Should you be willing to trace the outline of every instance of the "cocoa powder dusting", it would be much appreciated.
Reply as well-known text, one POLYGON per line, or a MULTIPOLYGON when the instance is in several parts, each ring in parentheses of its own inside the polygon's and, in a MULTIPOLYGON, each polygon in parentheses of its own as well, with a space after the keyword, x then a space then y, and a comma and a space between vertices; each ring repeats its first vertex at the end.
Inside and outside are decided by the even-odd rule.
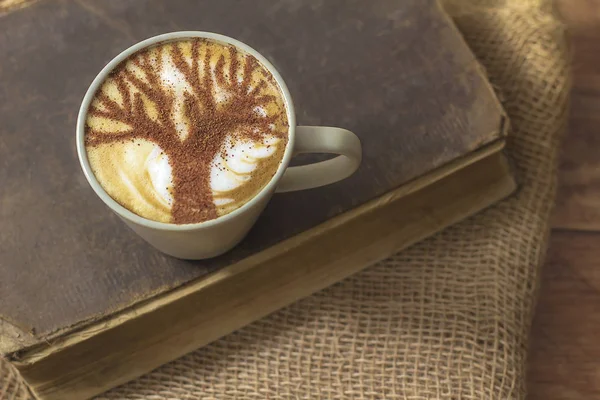
MULTIPOLYGON (((229 64, 226 72, 227 61, 222 53, 214 62, 213 52, 222 46, 202 39, 191 40, 191 62, 187 61, 178 43, 171 43, 163 56, 170 56, 172 62, 185 78, 191 90, 184 95, 183 114, 188 123, 189 129, 184 139, 180 138, 173 120, 175 92, 160 81, 158 62, 152 60, 149 49, 139 52, 132 56, 135 65, 143 72, 146 79, 142 79, 127 67, 127 60, 119 65, 110 75, 121 95, 122 105, 111 99, 100 90, 95 95, 104 108, 90 107, 87 114, 124 123, 131 128, 123 132, 108 133, 86 127, 85 144, 91 147, 101 144, 123 142, 130 140, 143 139, 155 142, 168 157, 172 169, 173 185, 172 223, 182 224, 202 222, 218 217, 210 183, 210 172, 214 158, 221 151, 225 157, 228 149, 223 145, 228 135, 241 140, 251 140, 264 145, 266 132, 287 141, 287 118, 284 107, 276 108, 274 115, 261 115, 256 111, 256 107, 265 107, 277 99, 272 94, 262 94, 267 86, 265 79, 273 83, 272 78, 254 57, 241 53, 234 46, 228 46, 229 64), (225 102, 217 103, 215 82, 227 95, 225 102), (153 102, 158 115, 154 118, 149 116, 144 100, 153 102), (253 75, 261 67, 260 75, 262 80, 252 88, 253 75), (277 124, 278 130, 272 131, 272 124, 277 124), (241 72, 241 83, 237 75, 241 72)), ((259 164, 258 174, 265 173, 273 174, 276 169, 270 166, 269 171, 262 171, 259 164)))

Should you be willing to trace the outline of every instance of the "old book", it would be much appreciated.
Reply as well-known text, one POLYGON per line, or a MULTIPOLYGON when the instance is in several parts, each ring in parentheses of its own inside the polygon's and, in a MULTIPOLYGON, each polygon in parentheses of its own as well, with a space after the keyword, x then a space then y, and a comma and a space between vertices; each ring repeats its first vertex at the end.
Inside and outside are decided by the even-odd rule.
POLYGON ((45 0, 1 17, 0 51, 2 55, 0 121, 0 353, 14 365, 39 399, 84 399, 140 375, 335 282, 509 195, 516 187, 504 151, 507 119, 477 60, 436 1, 357 0, 257 1, 88 1, 68 2, 45 0), (176 260, 154 250, 130 231, 98 200, 81 173, 74 146, 75 118, 81 98, 95 74, 119 51, 149 36, 175 30, 211 30, 241 39, 269 58, 285 78, 295 100, 299 124, 342 126, 360 136, 364 153, 361 169, 349 179, 321 189, 276 195, 245 242, 219 258, 196 262, 176 260))

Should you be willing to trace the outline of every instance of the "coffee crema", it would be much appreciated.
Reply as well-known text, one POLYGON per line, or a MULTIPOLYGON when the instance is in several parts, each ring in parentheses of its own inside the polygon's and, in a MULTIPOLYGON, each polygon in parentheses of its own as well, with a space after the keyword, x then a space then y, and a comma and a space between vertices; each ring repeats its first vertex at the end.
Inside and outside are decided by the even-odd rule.
POLYGON ((112 198, 130 211, 151 220, 179 224, 197 223, 213 219, 231 212, 252 199, 270 181, 280 165, 288 140, 289 125, 282 93, 272 74, 253 56, 234 46, 206 39, 186 39, 173 42, 161 43, 133 54, 112 71, 95 94, 86 115, 85 146, 91 168, 99 183, 112 198))

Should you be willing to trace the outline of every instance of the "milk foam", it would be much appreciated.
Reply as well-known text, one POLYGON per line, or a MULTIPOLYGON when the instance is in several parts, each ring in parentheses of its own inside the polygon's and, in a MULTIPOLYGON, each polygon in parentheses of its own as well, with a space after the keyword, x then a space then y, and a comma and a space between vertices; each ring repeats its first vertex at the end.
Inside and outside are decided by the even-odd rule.
POLYGON ((158 146, 154 146, 153 150, 146 159, 145 167, 154 188, 154 189, 163 201, 171 207, 173 203, 173 197, 169 189, 173 186, 172 169, 167 155, 163 154, 158 146))
POLYGON ((279 139, 272 137, 267 141, 268 145, 247 141, 236 141, 233 137, 228 137, 224 147, 228 149, 225 156, 221 153, 216 156, 211 171, 211 187, 214 192, 225 192, 232 191, 251 179, 251 173, 257 168, 258 162, 262 159, 270 157, 275 153, 277 144, 279 139))
MULTIPOLYGON (((135 113, 135 96, 141 97, 147 118, 157 124, 161 124, 159 102, 154 102, 138 87, 129 80, 124 80, 128 95, 115 79, 107 79, 100 92, 122 109, 113 120, 103 114, 111 112, 111 103, 98 95, 91 105, 101 112, 90 113, 87 119, 90 140, 86 146, 91 166, 98 180, 110 196, 127 208, 147 218, 165 222, 171 222, 170 212, 176 200, 176 192, 172 157, 146 132, 136 132, 142 125, 134 126, 123 116, 126 112, 135 113), (109 139, 109 135, 126 134, 133 130, 133 137, 121 141, 109 139), (96 136, 105 141, 97 145, 92 141, 96 136)), ((281 92, 267 70, 259 64, 259 69, 250 78, 245 93, 251 93, 260 85, 255 96, 271 96, 273 100, 253 107, 252 111, 257 117, 274 119, 270 123, 252 131, 261 140, 255 140, 235 130, 226 135, 220 148, 210 163, 209 181, 213 199, 218 215, 223 215, 239 207, 256 195, 268 182, 279 166, 287 140, 287 118, 281 92), (274 133, 285 131, 285 137, 274 133)), ((151 49, 149 58, 144 61, 139 56, 129 59, 124 67, 145 84, 154 87, 158 86, 172 94, 172 106, 167 113, 179 137, 172 140, 185 141, 203 120, 193 122, 186 113, 186 97, 197 92, 175 61, 168 43, 151 49), (140 60, 152 65, 156 74, 154 80, 139 67, 140 60)), ((214 103, 217 108, 226 106, 233 95, 230 87, 222 87, 216 74, 217 65, 221 56, 225 61, 224 71, 231 67, 230 54, 225 46, 212 43, 204 45, 210 46, 212 56, 209 61, 214 103)), ((191 42, 184 41, 177 44, 190 71, 192 66, 191 42)), ((202 74, 207 47, 202 47, 198 59, 198 71, 202 74)), ((242 63, 240 62, 233 79, 241 85, 244 80, 242 63)))
MULTIPOLYGON (((227 193, 239 188, 251 179, 251 174, 258 167, 260 160, 273 156, 281 139, 272 136, 265 141, 266 144, 260 144, 250 141, 241 141, 229 135, 223 147, 227 149, 226 155, 219 153, 213 160, 210 172, 210 185, 214 195, 216 205, 223 205, 235 202, 235 198, 227 197, 227 193)), ((167 155, 161 154, 159 146, 155 146, 147 158, 144 167, 157 194, 164 203, 171 206, 174 201, 169 189, 173 184, 172 169, 167 155)))
MULTIPOLYGON (((174 93, 175 102, 172 116, 180 139, 184 140, 188 134, 188 125, 183 117, 184 97, 184 92, 191 92, 191 87, 185 80, 182 74, 175 67, 172 62, 165 62, 163 61, 160 75, 161 83, 165 85, 170 85, 174 93)), ((162 60, 168 59, 163 55, 162 60)))

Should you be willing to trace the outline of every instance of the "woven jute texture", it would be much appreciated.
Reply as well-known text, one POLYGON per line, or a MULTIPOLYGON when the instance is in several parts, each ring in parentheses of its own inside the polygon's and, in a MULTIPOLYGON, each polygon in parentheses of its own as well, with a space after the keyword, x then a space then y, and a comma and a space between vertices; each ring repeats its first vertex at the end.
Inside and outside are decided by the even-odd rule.
MULTIPOLYGON (((558 148, 566 117, 570 74, 564 29, 551 8, 551 0, 449 0, 444 3, 494 84, 511 119, 509 152, 516 166, 520 184, 519 192, 503 202, 328 289, 318 293, 134 381, 102 395, 100 399, 518 399, 525 398, 525 369, 529 330, 535 302, 539 274, 547 244, 548 222, 554 197, 558 148)), ((0 399, 30 399, 25 389, 6 364, 0 365, 0 399)))

